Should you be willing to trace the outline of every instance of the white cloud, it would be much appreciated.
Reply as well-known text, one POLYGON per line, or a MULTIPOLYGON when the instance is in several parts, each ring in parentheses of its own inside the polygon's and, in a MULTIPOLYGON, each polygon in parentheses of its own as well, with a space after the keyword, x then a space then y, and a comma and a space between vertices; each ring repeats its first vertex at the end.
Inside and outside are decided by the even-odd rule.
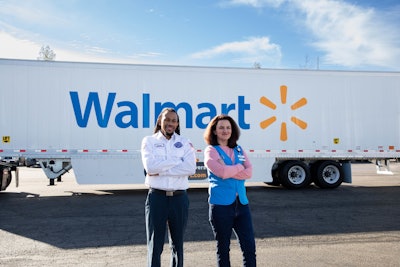
POLYGON ((147 52, 145 53, 138 53, 134 55, 131 56, 131 58, 137 58, 135 59, 142 58, 155 58, 159 57, 163 55, 162 53, 152 52, 147 52))
POLYGON ((316 40, 312 41, 313 46, 326 53, 324 57, 326 63, 351 67, 363 65, 378 66, 393 68, 400 67, 400 33, 394 25, 385 22, 383 18, 373 9, 366 9, 346 3, 342 1, 322 0, 317 2, 310 0, 294 0, 298 7, 306 16, 305 24, 314 36, 316 40))
POLYGON ((288 0, 231 0, 224 4, 233 5, 248 5, 253 7, 258 8, 266 6, 278 7, 282 4, 288 0))
MULTIPOLYGON (((62 47, 50 45, 50 47, 56 54, 56 61, 61 61, 93 62, 126 63, 134 63, 141 64, 140 58, 122 57, 116 57, 107 53, 107 50, 97 47, 87 47, 81 52, 78 50, 70 50, 62 47)), ((40 49, 43 45, 26 39, 20 39, 8 33, 0 31, 0 58, 25 59, 35 60, 38 58, 40 49)))
POLYGON ((60 61, 99 62, 122 63, 142 64, 149 63, 149 57, 153 63, 161 64, 157 61, 159 54, 155 53, 147 53, 131 55, 121 54, 101 46, 101 41, 92 42, 90 35, 85 32, 80 33, 83 27, 70 18, 74 17, 79 17, 78 14, 65 12, 52 2, 42 1, 0 1, 0 58, 27 59, 36 60, 39 55, 40 48, 44 45, 48 45, 56 54, 55 60, 60 61), (54 32, 64 32, 69 33, 77 31, 79 35, 73 40, 63 40, 46 32, 49 29, 54 32), (24 28, 23 24, 30 25, 24 28), (24 22, 20 26, 18 22, 24 22), (35 30, 37 26, 40 30, 35 30))
POLYGON ((48 5, 46 1, 5 1, 0 3, 0 14, 3 18, 6 17, 11 17, 14 19, 28 23, 33 24, 44 26, 50 25, 54 27, 56 25, 64 25, 69 24, 72 22, 62 18, 54 9, 52 4, 48 5))
POLYGON ((28 59, 37 59, 41 45, 26 39, 19 39, 7 33, 0 31, 0 58, 5 58, 28 59))
POLYGON ((283 8, 294 16, 292 20, 295 24, 304 26, 311 33, 309 44, 325 54, 322 57, 325 64, 341 65, 347 67, 377 66, 392 69, 400 69, 400 34, 398 22, 400 18, 400 5, 394 6, 394 10, 388 10, 384 11, 371 8, 364 8, 360 6, 354 5, 342 0, 233 0, 229 0, 229 5, 247 5, 256 8, 270 7, 277 8, 283 8))
POLYGON ((279 63, 281 56, 281 50, 279 45, 270 42, 269 37, 252 37, 245 41, 240 41, 225 43, 204 51, 199 52, 192 54, 191 58, 200 59, 204 59, 214 57, 222 56, 228 54, 233 54, 237 56, 236 61, 247 63, 261 62, 266 61, 272 62, 275 64, 279 63))
POLYGON ((112 63, 140 64, 149 63, 146 57, 142 56, 138 57, 130 56, 120 56, 110 53, 105 50, 101 48, 95 47, 91 48, 87 47, 85 51, 79 52, 79 51, 60 48, 55 47, 54 51, 55 51, 57 55, 56 60, 61 61, 85 62, 112 63))

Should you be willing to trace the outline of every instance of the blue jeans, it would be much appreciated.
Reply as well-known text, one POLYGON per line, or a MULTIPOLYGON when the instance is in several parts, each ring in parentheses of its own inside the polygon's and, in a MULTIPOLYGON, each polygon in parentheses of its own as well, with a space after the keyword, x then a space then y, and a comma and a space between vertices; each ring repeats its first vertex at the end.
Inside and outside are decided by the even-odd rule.
POLYGON ((157 193, 149 192, 146 199, 145 208, 146 229, 148 253, 148 267, 159 267, 161 263, 161 256, 165 240, 167 225, 169 229, 169 241, 171 249, 171 266, 176 267, 183 267, 183 250, 184 232, 186 228, 188 217, 189 200, 186 191, 184 194, 173 196, 167 196, 157 193))
POLYGON ((256 250, 254 234, 252 220, 249 205, 242 205, 237 197, 235 202, 230 205, 221 205, 209 204, 209 219, 217 244, 217 262, 219 267, 227 267, 231 266, 229 253, 230 249, 230 241, 233 230, 239 243, 243 256, 243 266, 250 267, 256 266, 256 250))

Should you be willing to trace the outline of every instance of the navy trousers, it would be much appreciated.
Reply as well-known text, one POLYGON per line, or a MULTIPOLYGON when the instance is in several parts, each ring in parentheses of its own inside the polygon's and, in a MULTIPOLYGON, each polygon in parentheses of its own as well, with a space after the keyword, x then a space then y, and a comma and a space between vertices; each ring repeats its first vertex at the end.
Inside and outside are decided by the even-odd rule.
POLYGON ((237 238, 243 255, 243 266, 250 267, 256 266, 256 250, 254 234, 252 220, 249 205, 242 205, 237 197, 235 202, 230 205, 219 205, 209 204, 209 219, 217 244, 217 262, 219 267, 230 267, 230 257, 229 253, 230 249, 230 242, 233 230, 237 238))
POLYGON ((183 267, 183 236, 186 228, 188 217, 189 200, 186 192, 180 195, 168 196, 167 195, 149 191, 146 201, 145 206, 146 232, 147 236, 148 258, 148 267, 159 267, 161 263, 161 256, 163 249, 167 228, 169 229, 169 242, 171 249, 171 266, 176 267, 183 267))

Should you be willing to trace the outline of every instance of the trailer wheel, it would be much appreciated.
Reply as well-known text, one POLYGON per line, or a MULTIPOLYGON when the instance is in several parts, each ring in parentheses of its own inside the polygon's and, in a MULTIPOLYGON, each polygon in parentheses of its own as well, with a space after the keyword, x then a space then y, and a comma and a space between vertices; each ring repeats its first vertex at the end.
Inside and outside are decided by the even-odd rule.
POLYGON ((337 162, 333 161, 323 161, 318 164, 315 169, 315 173, 314 182, 318 187, 323 188, 335 188, 342 184, 344 178, 343 169, 341 165, 337 162))
POLYGON ((311 182, 310 169, 309 171, 308 165, 301 161, 288 161, 284 163, 280 169, 279 175, 280 177, 280 181, 284 187, 291 189, 302 188, 308 186, 311 182))

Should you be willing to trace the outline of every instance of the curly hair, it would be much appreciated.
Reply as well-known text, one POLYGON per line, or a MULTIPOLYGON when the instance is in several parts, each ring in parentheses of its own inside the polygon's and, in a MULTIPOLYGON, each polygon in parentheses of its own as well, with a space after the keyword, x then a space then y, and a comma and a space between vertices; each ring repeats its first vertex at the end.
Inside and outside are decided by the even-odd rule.
POLYGON ((215 116, 212 120, 211 120, 206 129, 204 133, 204 139, 207 145, 219 145, 217 138, 217 136, 213 133, 216 129, 217 123, 222 120, 227 120, 230 122, 232 130, 231 136, 228 141, 228 145, 231 149, 237 146, 237 142, 240 136, 240 130, 237 124, 233 118, 228 115, 223 114, 215 116))

